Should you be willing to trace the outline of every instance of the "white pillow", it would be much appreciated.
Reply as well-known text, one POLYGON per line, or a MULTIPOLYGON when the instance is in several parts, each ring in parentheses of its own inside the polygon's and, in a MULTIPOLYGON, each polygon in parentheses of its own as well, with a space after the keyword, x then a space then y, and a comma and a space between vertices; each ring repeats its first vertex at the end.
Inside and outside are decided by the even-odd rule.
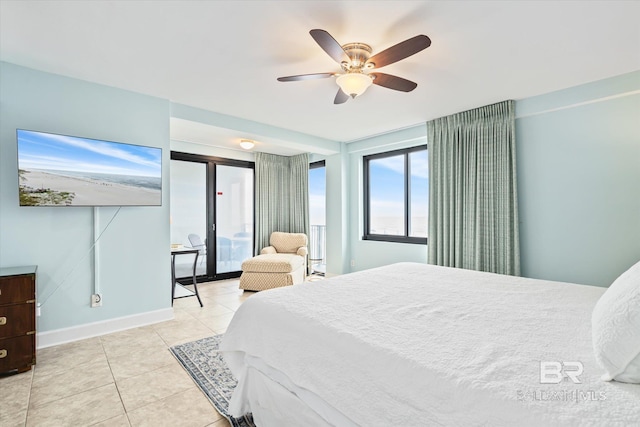
POLYGON ((629 383, 640 383, 640 261, 617 278, 597 302, 592 314, 592 333, 593 345, 596 359, 606 373, 602 378, 606 381, 614 380, 629 383))

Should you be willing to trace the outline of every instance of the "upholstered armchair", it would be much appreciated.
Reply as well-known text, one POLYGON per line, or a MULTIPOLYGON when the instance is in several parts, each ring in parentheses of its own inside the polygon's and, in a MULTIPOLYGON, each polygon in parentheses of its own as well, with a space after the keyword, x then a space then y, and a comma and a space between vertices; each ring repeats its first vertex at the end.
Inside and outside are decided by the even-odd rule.
POLYGON ((270 246, 266 247, 261 250, 260 254, 289 253, 294 253, 305 258, 305 260, 308 254, 307 241, 307 236, 302 233, 273 232, 270 237, 270 246))
POLYGON ((258 291, 284 286, 288 286, 304 282, 306 277, 308 252, 306 235, 302 233, 273 232, 270 237, 270 246, 263 248, 258 256, 249 259, 243 262, 242 267, 243 272, 240 279, 240 289, 258 291))

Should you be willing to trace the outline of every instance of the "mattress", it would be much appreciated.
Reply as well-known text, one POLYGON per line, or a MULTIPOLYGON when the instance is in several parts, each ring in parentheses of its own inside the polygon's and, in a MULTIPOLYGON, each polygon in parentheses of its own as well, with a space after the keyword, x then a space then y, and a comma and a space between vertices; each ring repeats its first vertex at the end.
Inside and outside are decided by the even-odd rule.
POLYGON ((277 425, 278 413, 290 420, 315 418, 311 425, 361 426, 488 425, 492 426, 533 425, 638 425, 640 421, 640 386, 600 380, 602 372, 596 363, 591 346, 591 312, 605 288, 522 278, 413 263, 401 263, 300 285, 271 290, 252 296, 238 309, 226 333, 220 348, 238 383, 229 407, 233 416, 253 411, 259 425, 277 425))

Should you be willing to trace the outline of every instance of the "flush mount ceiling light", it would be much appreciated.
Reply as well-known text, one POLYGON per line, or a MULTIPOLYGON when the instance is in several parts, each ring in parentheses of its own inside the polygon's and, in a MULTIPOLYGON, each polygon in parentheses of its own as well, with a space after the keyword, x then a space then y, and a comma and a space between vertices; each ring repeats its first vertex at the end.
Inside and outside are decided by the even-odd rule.
POLYGON ((249 150, 253 148, 255 144, 253 141, 245 139, 240 140, 240 144, 241 148, 246 149, 244 150, 249 150))
POLYGON ((431 40, 425 35, 418 35, 395 45, 372 56, 372 48, 364 43, 348 43, 341 46, 326 30, 314 29, 309 33, 319 46, 333 59, 339 64, 344 73, 329 72, 288 76, 278 78, 277 81, 286 82, 327 78, 337 76, 336 82, 340 88, 335 96, 334 104, 341 104, 347 101, 350 97, 354 98, 364 93, 371 84, 402 92, 409 92, 417 88, 417 83, 397 76, 378 72, 374 70, 395 63, 419 52, 430 46, 431 40))

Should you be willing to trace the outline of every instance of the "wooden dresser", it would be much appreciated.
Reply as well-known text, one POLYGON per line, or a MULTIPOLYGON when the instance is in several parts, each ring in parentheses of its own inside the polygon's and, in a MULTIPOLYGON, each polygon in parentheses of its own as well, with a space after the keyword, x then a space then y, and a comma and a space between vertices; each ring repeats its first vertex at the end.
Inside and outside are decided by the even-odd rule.
POLYGON ((36 325, 35 318, 36 306, 35 302, 36 278, 36 266, 0 268, 0 373, 16 370, 20 372, 29 371, 36 361, 35 352, 35 336, 36 325))

